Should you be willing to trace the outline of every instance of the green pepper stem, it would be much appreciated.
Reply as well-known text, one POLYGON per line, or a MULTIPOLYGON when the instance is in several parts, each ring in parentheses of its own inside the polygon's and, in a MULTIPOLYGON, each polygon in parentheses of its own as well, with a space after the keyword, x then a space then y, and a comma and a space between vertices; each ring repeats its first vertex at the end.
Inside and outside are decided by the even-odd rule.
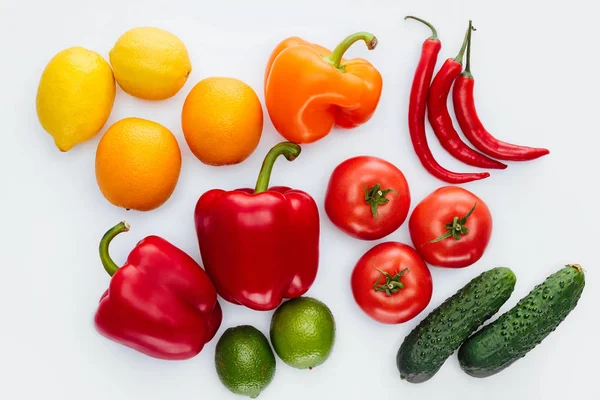
POLYGON ((341 62, 343 56, 350 46, 359 40, 363 40, 366 44, 368 49, 372 50, 376 47, 378 42, 376 37, 372 34, 367 32, 357 32, 345 38, 333 51, 330 55, 323 58, 330 63, 339 70, 344 71, 345 69, 341 62))
POLYGON ((469 78, 473 78, 470 68, 471 52, 472 40, 471 35, 472 37, 472 31, 476 29, 472 27, 472 22, 470 19, 469 23, 468 40, 466 55, 466 66, 464 71, 461 75, 466 77, 469 78))
POLYGON ((470 34, 472 27, 472 22, 473 21, 469 20, 469 25, 464 37, 462 45, 458 54, 454 59, 454 60, 460 64, 462 64, 463 57, 466 49, 467 49, 468 39, 469 41, 470 34))
POLYGON ((258 177, 254 192, 255 194, 263 192, 268 189, 273 166, 277 158, 282 154, 288 161, 292 161, 300 155, 301 151, 301 147, 295 143, 287 142, 283 142, 276 145, 269 151, 264 160, 258 177))
POLYGON ((106 232, 102 238, 100 242, 99 251, 101 260, 105 270, 112 277, 117 271, 119 267, 111 258, 108 251, 109 245, 113 238, 119 234, 123 232, 128 232, 130 227, 127 222, 123 221, 106 232))
POLYGON ((412 19, 420 22, 424 24, 430 28, 432 32, 432 36, 429 37, 430 40, 439 40, 437 31, 434 26, 430 23, 429 22, 417 17, 413 16, 407 16, 403 19, 412 19))

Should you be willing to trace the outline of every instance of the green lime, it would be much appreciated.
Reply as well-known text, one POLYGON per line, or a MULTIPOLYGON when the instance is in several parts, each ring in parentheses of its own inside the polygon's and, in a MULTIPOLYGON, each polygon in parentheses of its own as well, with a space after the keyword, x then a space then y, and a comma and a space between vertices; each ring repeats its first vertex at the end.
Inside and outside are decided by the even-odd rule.
POLYGON ((278 308, 272 318, 270 329, 270 336, 273 347, 280 358, 287 364, 295 368, 303 369, 307 368, 311 369, 323 363, 329 356, 333 348, 335 337, 335 321, 330 309, 323 303, 313 298, 301 297, 287 301, 278 308))
POLYGON ((244 325, 227 329, 223 334, 216 345, 215 360, 216 369, 220 380, 228 389, 234 393, 255 398, 270 384, 275 373, 276 360, 266 337, 258 330, 252 326, 244 325))

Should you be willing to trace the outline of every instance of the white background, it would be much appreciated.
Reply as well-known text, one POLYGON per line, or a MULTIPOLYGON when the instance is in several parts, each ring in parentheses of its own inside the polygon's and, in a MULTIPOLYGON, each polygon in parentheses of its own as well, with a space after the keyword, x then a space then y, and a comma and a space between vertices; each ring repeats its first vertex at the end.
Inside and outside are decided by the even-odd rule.
MULTIPOLYGON (((414 14, 434 22, 444 43, 438 64, 457 54, 469 17, 478 29, 474 37, 472 62, 478 110, 489 130, 504 140, 551 148, 550 156, 528 163, 512 163, 506 171, 496 172, 487 180, 464 185, 486 201, 494 215, 494 231, 488 251, 478 263, 462 271, 433 268, 434 294, 426 313, 482 271, 500 265, 511 267, 519 277, 514 294, 501 311, 506 311, 539 282, 566 263, 579 262, 586 270, 588 283, 579 305, 553 334, 526 357, 496 376, 481 380, 464 375, 453 355, 433 379, 417 386, 400 381, 394 358, 402 339, 427 313, 403 325, 389 326, 373 322, 356 307, 349 288, 349 277, 355 261, 375 243, 353 240, 334 228, 322 211, 321 269, 309 294, 329 304, 337 320, 337 342, 329 361, 312 371, 297 371, 278 361, 275 380, 259 397, 264 400, 321 398, 476 399, 599 399, 600 390, 597 384, 599 279, 598 269, 598 108, 599 104, 597 14, 591 1, 505 1, 498 3, 475 1, 252 1, 54 0, 50 1, 0 0, 0 142, 2 276, 0 280, 0 399, 235 399, 219 382, 213 364, 215 339, 196 358, 182 362, 157 361, 103 338, 94 330, 93 317, 98 300, 110 281, 97 256, 98 240, 108 228, 125 218, 133 229, 113 242, 112 255, 121 263, 138 240, 149 234, 161 235, 199 260, 192 215, 196 200, 206 189, 253 186, 263 155, 279 140, 265 112, 265 127, 259 147, 245 163, 230 167, 209 167, 198 162, 184 142, 179 121, 183 100, 196 82, 208 76, 233 76, 250 84, 262 99, 263 69, 271 50, 281 39, 294 34, 331 48, 353 31, 374 31, 381 44, 371 53, 359 42, 347 54, 367 58, 383 73, 384 89, 379 108, 369 123, 351 131, 336 131, 314 145, 307 145, 295 163, 277 162, 272 183, 290 185, 310 192, 321 207, 330 171, 345 158, 365 153, 388 159, 404 171, 411 187, 414 207, 424 196, 443 184, 425 172, 413 152, 407 128, 408 93, 422 43, 430 31, 414 21, 402 21, 405 15, 414 14), (164 102, 145 102, 119 92, 108 125, 129 115, 152 119, 170 128, 179 140, 183 155, 182 173, 174 196, 162 207, 146 214, 115 208, 104 199, 95 184, 94 154, 100 136, 61 154, 37 122, 35 97, 39 76, 52 55, 69 46, 82 45, 106 56, 123 31, 142 25, 158 26, 177 34, 189 48, 194 70, 178 96, 164 102)), ((250 323, 266 334, 272 312, 257 312, 224 303, 224 320, 217 337, 228 327, 250 323)), ((462 172, 470 169, 446 155, 429 129, 432 150, 443 165, 462 172)), ((384 240, 410 242, 406 225, 384 240)))

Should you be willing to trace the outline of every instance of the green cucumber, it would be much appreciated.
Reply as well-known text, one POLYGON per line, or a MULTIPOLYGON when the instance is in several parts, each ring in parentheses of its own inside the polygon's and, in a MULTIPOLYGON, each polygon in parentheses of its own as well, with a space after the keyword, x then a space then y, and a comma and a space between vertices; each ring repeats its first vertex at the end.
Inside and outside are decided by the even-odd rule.
POLYGON ((447 358, 485 321, 495 314, 511 295, 515 286, 516 278, 513 272, 508 268, 498 267, 485 272, 475 278, 464 287, 429 314, 404 340, 397 354, 397 366, 400 372, 401 378, 413 383, 423 382, 431 378, 441 367, 447 358))
POLYGON ((485 377, 498 373, 519 359, 523 357, 555 329, 575 307, 582 293, 585 284, 584 273, 579 265, 569 265, 549 277, 542 284, 538 285, 512 309, 471 337, 460 348, 458 355, 461 368, 468 374, 475 377, 485 377))

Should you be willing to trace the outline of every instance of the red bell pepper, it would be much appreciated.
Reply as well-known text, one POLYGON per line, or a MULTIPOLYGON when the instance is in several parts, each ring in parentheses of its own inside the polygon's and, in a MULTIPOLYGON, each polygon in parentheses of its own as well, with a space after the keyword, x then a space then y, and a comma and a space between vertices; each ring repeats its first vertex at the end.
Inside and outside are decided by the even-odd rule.
POLYGON ((274 187, 267 190, 274 162, 282 154, 291 162, 300 154, 301 147, 285 141, 273 147, 265 158, 255 189, 240 189, 229 191, 215 189, 207 192, 199 198, 195 210, 195 223, 203 262, 219 293, 225 300, 257 310, 271 310, 276 308, 284 298, 295 298, 305 293, 313 283, 317 273, 319 253, 319 217, 317 205, 311 196, 305 192, 284 187, 274 187))
POLYGON ((198 354, 206 343, 213 338, 221 323, 222 315, 215 288, 205 271, 186 253, 160 237, 150 236, 140 241, 131 252, 125 265, 119 268, 109 256, 108 247, 112 239, 118 234, 129 230, 129 224, 121 222, 106 233, 100 243, 100 255, 104 268, 112 277, 109 288, 102 296, 95 318, 95 324, 98 331, 110 339, 153 357, 170 360, 181 360, 190 358, 198 354))

